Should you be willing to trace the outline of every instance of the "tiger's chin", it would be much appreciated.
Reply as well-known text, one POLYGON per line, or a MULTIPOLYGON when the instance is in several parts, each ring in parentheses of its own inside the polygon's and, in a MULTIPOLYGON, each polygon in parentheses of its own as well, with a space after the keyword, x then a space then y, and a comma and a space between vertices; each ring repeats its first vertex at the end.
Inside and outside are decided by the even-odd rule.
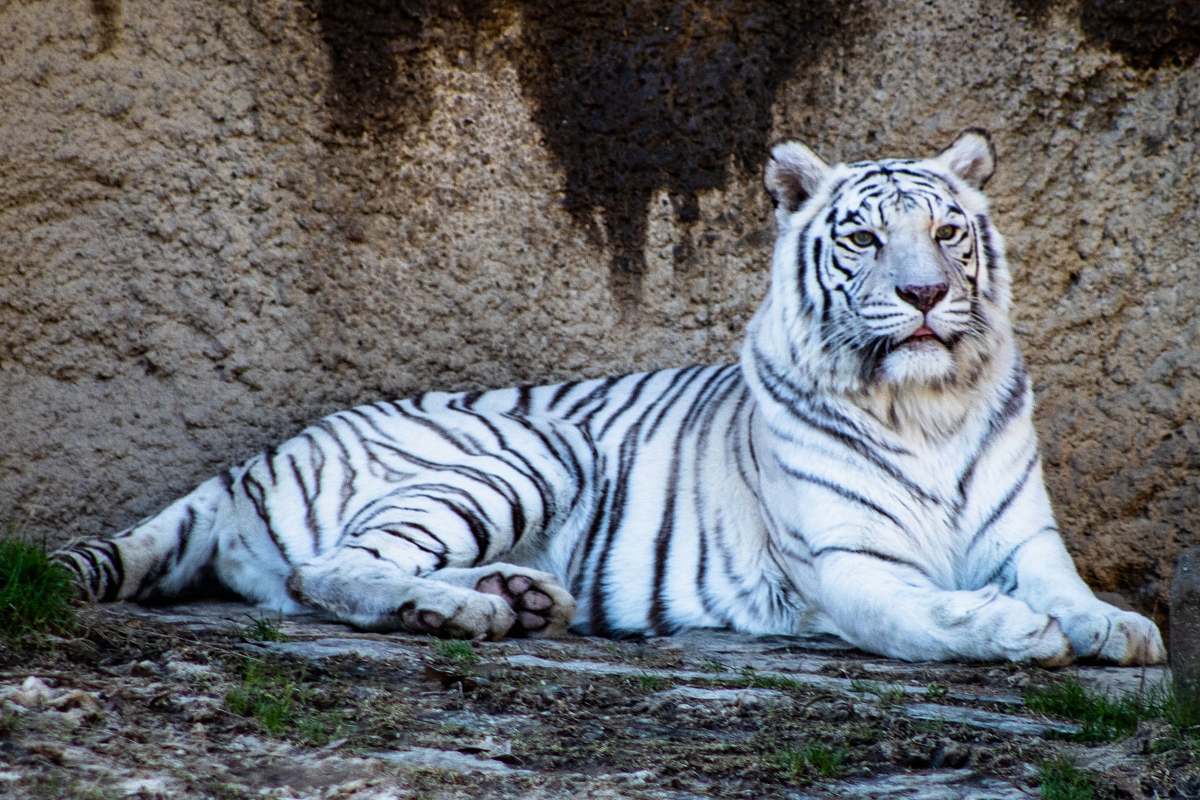
POLYGON ((953 377, 956 366, 949 348, 934 336, 910 339, 894 349, 882 360, 878 374, 880 381, 895 386, 915 385, 924 387, 943 385, 953 377))

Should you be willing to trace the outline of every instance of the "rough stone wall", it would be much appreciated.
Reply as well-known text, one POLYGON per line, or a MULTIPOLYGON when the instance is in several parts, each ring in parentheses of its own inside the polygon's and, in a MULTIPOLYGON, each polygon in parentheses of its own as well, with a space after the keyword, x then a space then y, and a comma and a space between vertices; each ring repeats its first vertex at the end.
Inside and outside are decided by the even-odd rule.
POLYGON ((1174 553, 1200 541, 1200 316, 1197 122, 1200 118, 1200 10, 1187 0, 1012 0, 1008 2, 657 0, 542 3, 535 0, 319 0, 16 2, 0 7, 0 516, 53 541, 125 526, 226 464, 341 406, 433 387, 484 387, 728 359, 765 287, 772 225, 758 174, 771 139, 803 138, 829 159, 928 154, 970 124, 994 131, 1001 169, 988 188, 1016 270, 1017 324, 1036 384, 1049 480, 1067 539, 1089 581, 1159 613, 1174 553))

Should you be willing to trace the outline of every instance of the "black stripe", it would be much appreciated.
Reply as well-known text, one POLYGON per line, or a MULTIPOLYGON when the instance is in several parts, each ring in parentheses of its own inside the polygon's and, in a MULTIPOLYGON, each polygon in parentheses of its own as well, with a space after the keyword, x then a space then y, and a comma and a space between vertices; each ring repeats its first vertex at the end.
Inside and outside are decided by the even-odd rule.
POLYGON ((257 515, 264 524, 269 537, 285 562, 290 565, 293 563, 282 541, 273 528, 269 512, 266 507, 266 491, 262 484, 248 472, 242 476, 241 482, 243 490, 253 506, 257 515))
POLYGON ((277 475, 274 461, 277 451, 276 446, 272 446, 265 449, 263 456, 272 485, 277 484, 277 475))
POLYGON ((768 370, 773 381, 787 389, 790 395, 788 403, 792 404, 803 401, 812 414, 826 417, 829 421, 849 430, 857 438, 870 447, 897 455, 908 456, 913 455, 908 449, 877 438, 857 423, 810 393, 790 381, 787 377, 776 370, 761 350, 755 349, 754 354, 756 361, 761 361, 763 366, 768 370))
POLYGON ((579 385, 579 382, 569 382, 561 384, 556 390, 552 396, 546 410, 553 411, 555 407, 560 402, 575 388, 579 385))
POLYGON ((195 527, 197 517, 194 509, 190 505, 187 509, 184 517, 180 522, 176 532, 176 544, 173 561, 176 566, 180 563, 184 555, 190 539, 195 527))
POLYGON ((932 581, 931 577, 926 570, 914 562, 875 550, 864 548, 855 548, 840 546, 827 546, 812 552, 813 559, 821 558, 826 555, 839 553, 863 556, 910 568, 918 572, 924 577, 932 581))
POLYGON ((995 271, 998 265, 997 255, 992 237, 988 220, 984 215, 980 214, 975 217, 983 255, 986 260, 985 268, 987 272, 988 285, 984 295, 990 300, 995 300, 995 271))
POLYGON ((450 484, 425 482, 420 484, 406 485, 401 495, 406 501, 415 498, 424 498, 442 502, 443 498, 431 493, 443 493, 461 498, 482 521, 493 527, 498 527, 479 501, 472 493, 462 488, 450 484))
POLYGON ((316 500, 320 493, 320 478, 324 465, 324 456, 321 452, 320 463, 312 463, 311 459, 313 452, 320 453, 312 436, 306 433, 304 436, 310 444, 310 468, 312 472, 314 481, 314 488, 310 492, 298 463, 294 455, 288 454, 288 460, 293 478, 299 490, 305 510, 305 523, 312 540, 312 554, 321 553, 322 545, 316 511, 316 500))
POLYGON ((599 439, 603 439, 605 435, 618 418, 638 401, 645 386, 650 380, 660 373, 652 372, 643 376, 635 385, 626 400, 617 411, 612 414, 604 424, 596 436, 599 439))
POLYGON ((567 567, 571 575, 571 593, 577 597, 582 595, 584 577, 587 573, 586 566, 594 547, 602 526, 608 500, 608 484, 606 480, 602 480, 597 493, 596 503, 586 534, 578 540, 567 567), (580 562, 576 563, 576 555, 580 555, 580 562))
POLYGON ((500 477, 476 468, 460 464, 449 464, 427 460, 389 443, 365 438, 354 426, 350 425, 351 429, 358 435, 366 453, 383 468, 400 475, 405 479, 412 477, 410 473, 402 473, 391 468, 371 452, 370 447, 382 449, 402 461, 408 462, 426 470, 450 472, 478 482, 491 489, 502 497, 515 499, 517 494, 511 485, 500 477), (496 484, 501 484, 507 489, 507 493, 496 484))
MULTIPOLYGON (((1007 568, 1015 558, 1018 552, 1029 543, 1048 532, 1056 534, 1059 533, 1057 527, 1053 525, 1048 525, 1024 539, 1014 547, 1010 551, 989 576, 980 586, 986 586, 995 582, 1007 568)), ((1013 591, 1013 589, 1008 589, 1007 592, 1013 591)))
MULTIPOLYGON (((606 515, 606 528, 603 544, 597 535, 592 544, 600 550, 592 577, 590 609, 590 621, 592 634, 609 637, 617 632, 609 622, 605 584, 612 541, 622 525, 628 500, 629 477, 637 457, 641 428, 655 408, 661 405, 661 410, 655 424, 661 421, 662 416, 703 370, 699 367, 691 367, 676 373, 672 385, 679 382, 683 374, 689 374, 673 397, 663 395, 648 406, 628 429, 618 451, 617 476, 606 515)), ((585 556, 584 565, 590 556, 590 550, 585 556)))
POLYGON ((402 522, 397 524, 417 529, 425 534, 443 546, 441 551, 434 550, 422 544, 403 532, 388 528, 381 529, 384 533, 403 540, 417 549, 434 557, 435 561, 434 570, 440 569, 447 565, 446 548, 445 543, 431 533, 425 527, 415 523, 407 522, 402 522))
MULTIPOLYGON (((574 508, 585 490, 587 477, 573 448, 558 430, 556 426, 551 426, 550 430, 553 440, 527 418, 505 414, 504 417, 521 426, 540 440, 548 453, 562 466, 566 467, 571 474, 575 492, 568 506, 574 508)), ((576 428, 594 454, 596 449, 587 428, 576 428)), ((547 491, 552 498, 557 496, 540 471, 531 466, 537 476, 546 486, 547 491)), ((557 499, 551 499, 551 508, 558 509, 557 499)))
POLYGON ((678 627, 670 623, 665 594, 665 583, 672 539, 675 529, 675 510, 679 487, 682 451, 685 444, 685 437, 698 415, 698 411, 709 397, 709 391, 730 375, 729 368, 716 369, 696 394, 676 430, 662 516, 655 542, 655 555, 651 605, 648 611, 647 624, 657 635, 670 635, 678 627))
POLYGON ((156 591, 161 580, 170 570, 173 562, 169 556, 158 559, 151 568, 144 573, 136 588, 131 596, 136 599, 146 599, 150 593, 156 591))
MULTIPOLYGON (((89 566, 87 578, 87 583, 90 595, 94 598, 101 593, 101 581, 105 576, 95 554, 91 552, 88 545, 79 545, 72 548, 73 552, 87 561, 89 566)), ((106 587, 105 595, 108 595, 108 587, 106 587)))
MULTIPOLYGON (((836 255, 831 255, 829 260, 831 265, 847 279, 853 279, 854 273, 842 266, 841 262, 836 255)), ((850 304, 849 296, 847 296, 847 304, 850 304)))
POLYGON ((370 553, 376 560, 383 560, 383 556, 381 555, 380 551, 375 548, 354 544, 344 545, 344 549, 355 549, 364 551, 370 553))
MULTIPOLYGON (((605 379, 583 398, 576 402, 564 415, 569 419, 573 418, 586 406, 598 400, 602 400, 613 385, 621 379, 620 377, 610 377, 605 379)), ((592 414, 598 409, 593 409, 592 414)))
POLYGON ((478 449, 472 452, 442 426, 426 416, 415 414, 406 410, 399 404, 394 404, 395 409, 409 421, 431 432, 439 439, 466 454, 478 454, 478 449))
POLYGON ((808 269, 808 262, 805 257, 807 246, 807 240, 814 223, 811 219, 801 231, 798 238, 797 255, 798 274, 797 279, 797 290, 801 298, 802 303, 806 310, 811 309, 811 301, 808 296, 806 284, 808 269))
POLYGON ((954 506, 953 513, 956 519, 966 507, 968 490, 978 464, 999 433, 1004 430, 1024 406, 1028 388, 1028 378, 1021 364, 1017 363, 1009 377, 1009 383, 1004 397, 997 411, 990 417, 986 431, 977 445, 970 459, 960 474, 957 484, 958 495, 954 506))
POLYGON ((1034 467, 1040 459, 1040 455, 1035 451, 1026 464, 1019 478, 999 504, 993 510, 972 537, 963 555, 968 555, 985 534, 1003 514, 1021 492, 1025 485, 1034 467))
POLYGON ((477 549, 477 555, 471 565, 476 566, 483 562, 490 546, 491 538, 485 525, 466 509, 450 500, 444 498, 429 496, 430 500, 440 503, 461 519, 467 527, 475 542, 477 549))
POLYGON ((701 366, 693 366, 678 371, 669 387, 643 414, 636 427, 640 430, 641 423, 657 405, 659 409, 658 414, 648 430, 645 438, 648 440, 653 437, 658 428, 675 404, 685 393, 698 376, 708 368, 701 366))
MULTIPOLYGON (((539 469, 518 450, 510 446, 502 432, 493 422, 491 418, 473 411, 463 411, 474 417, 493 435, 501 452, 508 454, 522 466, 515 464, 492 451, 491 455, 500 459, 508 466, 531 483, 539 496, 543 511, 542 520, 543 531, 545 525, 554 515, 556 508, 553 488, 539 469)), ((510 486, 513 490, 511 501, 514 505, 513 522, 514 545, 526 534, 526 518, 522 500, 515 488, 510 486)), ((557 461, 557 455, 544 436, 529 423, 515 418, 514 422, 537 435, 551 455, 555 456, 557 461)))
POLYGON ((365 412, 364 407, 356 407, 342 412, 342 414, 358 416, 366 422, 371 428, 376 433, 383 438, 391 441, 395 441, 395 437, 390 433, 379 426, 379 425, 370 415, 365 412))
POLYGON ((340 451, 339 462, 343 471, 343 477, 338 506, 337 518, 338 524, 342 523, 348 510, 349 503, 355 494, 354 484, 357 477, 357 472, 353 466, 351 454, 331 421, 323 420, 316 426, 334 441, 340 451))
POLYGON ((777 460, 778 465, 790 477, 825 489, 862 506, 887 519, 906 535, 910 535, 906 527, 891 513, 869 499, 845 487, 823 478, 800 471, 784 463, 777 460))
MULTIPOLYGON (((934 495, 925 490, 906 476, 895 466, 876 453, 865 442, 850 434, 822 423, 800 409, 795 402, 784 396, 770 380, 775 374, 763 376, 763 369, 774 371, 759 350, 755 348, 753 353, 761 382, 773 399, 787 410, 792 417, 813 429, 835 440, 881 470, 921 501, 934 505, 940 505, 941 501, 934 495)), ((784 438, 791 438, 780 432, 775 432, 784 438)))
POLYGON ((531 388, 528 384, 517 387, 517 401, 510 413, 522 416, 529 414, 532 394, 531 393, 531 388))

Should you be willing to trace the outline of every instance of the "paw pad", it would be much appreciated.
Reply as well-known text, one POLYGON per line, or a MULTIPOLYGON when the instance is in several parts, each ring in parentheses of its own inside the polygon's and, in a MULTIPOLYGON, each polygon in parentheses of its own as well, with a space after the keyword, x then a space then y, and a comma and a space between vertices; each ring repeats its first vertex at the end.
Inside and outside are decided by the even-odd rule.
POLYGON ((537 632, 547 627, 550 623, 550 613, 555 602, 549 595, 537 589, 532 579, 522 575, 514 575, 507 578, 500 573, 493 573, 480 580, 475 587, 477 591, 502 597, 513 609, 517 615, 517 620, 509 635, 537 632))

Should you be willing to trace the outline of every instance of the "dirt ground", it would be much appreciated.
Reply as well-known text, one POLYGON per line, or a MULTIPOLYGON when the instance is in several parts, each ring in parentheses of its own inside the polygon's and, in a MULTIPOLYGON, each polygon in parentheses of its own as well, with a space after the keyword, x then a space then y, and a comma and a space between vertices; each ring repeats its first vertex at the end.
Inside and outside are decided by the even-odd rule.
POLYGON ((0 796, 26 798, 206 797, 217 798, 811 798, 1022 798, 1049 796, 1041 786, 1046 763, 1065 758, 1091 780, 1095 798, 1200 798, 1200 771, 1195 748, 1172 746, 1165 723, 1143 721, 1132 736, 1107 744, 1077 742, 1078 724, 1037 715, 1024 706, 1025 690, 1072 675, 1085 685, 1120 693, 1160 683, 1165 670, 1079 667, 1054 672, 1017 666, 908 664, 867 656, 833 641, 704 632, 668 639, 617 642, 591 638, 453 644, 415 636, 366 634, 314 618, 260 619, 245 605, 206 602, 156 609, 117 605, 85 610, 77 634, 30 647, 0 649, 0 796))

